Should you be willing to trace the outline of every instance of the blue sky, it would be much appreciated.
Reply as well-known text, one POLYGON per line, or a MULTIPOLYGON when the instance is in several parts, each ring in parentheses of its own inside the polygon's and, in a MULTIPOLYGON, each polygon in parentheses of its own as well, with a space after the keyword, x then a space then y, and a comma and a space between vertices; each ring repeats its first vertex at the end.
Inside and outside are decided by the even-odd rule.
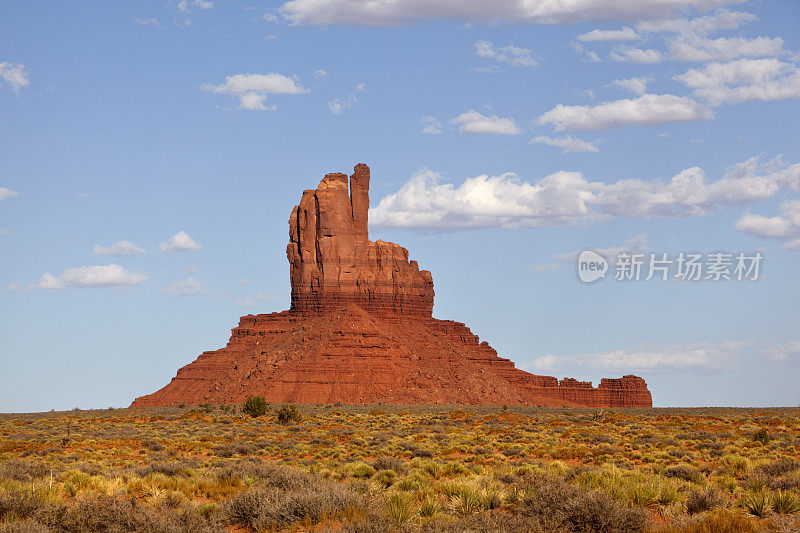
POLYGON ((530 372, 592 380, 632 373, 646 377, 657 406, 796 405, 800 402, 800 284, 796 271, 800 252, 800 6, 795 1, 673 0, 554 2, 456 2, 320 0, 277 2, 183 0, 175 2, 4 2, 0 8, 0 322, 0 412, 120 406, 163 385, 199 353, 224 346, 240 315, 284 310, 290 301, 285 250, 290 209, 326 172, 349 172, 360 161, 372 167, 370 236, 401 243, 435 277, 435 317, 464 321, 503 355, 530 372), (763 254, 759 280, 700 281, 616 281, 614 258, 620 253, 763 254), (612 261, 606 277, 588 285, 579 281, 574 256, 583 249, 598 250, 612 261))

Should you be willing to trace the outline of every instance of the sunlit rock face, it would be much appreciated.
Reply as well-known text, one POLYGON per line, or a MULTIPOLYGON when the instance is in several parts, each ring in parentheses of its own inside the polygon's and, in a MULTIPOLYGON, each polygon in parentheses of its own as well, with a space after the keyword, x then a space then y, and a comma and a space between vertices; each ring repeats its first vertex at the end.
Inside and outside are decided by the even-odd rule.
POLYGON ((269 402, 331 403, 488 404, 600 407, 652 407, 651 395, 643 378, 630 375, 617 379, 603 379, 596 389, 588 382, 532 374, 518 369, 462 323, 432 318, 434 292, 431 272, 421 270, 405 248, 393 243, 369 240, 368 223, 370 169, 359 163, 350 177, 344 174, 327 174, 316 189, 306 190, 290 215, 288 254, 292 290, 290 311, 241 317, 225 348, 202 353, 195 361, 180 369, 170 383, 155 393, 135 399, 131 407, 210 403, 227 404, 243 402, 250 395, 264 396, 269 402))

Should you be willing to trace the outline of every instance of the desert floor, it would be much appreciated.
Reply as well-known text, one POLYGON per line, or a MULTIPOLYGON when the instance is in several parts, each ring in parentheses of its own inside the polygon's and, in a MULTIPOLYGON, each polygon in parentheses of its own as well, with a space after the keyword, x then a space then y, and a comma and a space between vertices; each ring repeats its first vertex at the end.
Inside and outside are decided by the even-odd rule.
POLYGON ((0 532, 79 531, 364 531, 582 531, 800 531, 800 409, 580 409, 489 406, 305 405, 296 410, 273 404, 265 415, 253 418, 236 406, 204 405, 145 410, 119 409, 0 415, 0 532))

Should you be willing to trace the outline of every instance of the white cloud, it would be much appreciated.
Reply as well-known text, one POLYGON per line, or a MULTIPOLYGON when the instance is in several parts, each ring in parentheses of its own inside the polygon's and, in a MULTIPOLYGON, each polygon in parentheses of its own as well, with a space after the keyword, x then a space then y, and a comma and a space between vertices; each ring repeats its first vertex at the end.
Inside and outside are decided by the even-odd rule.
POLYGON ((128 241, 118 241, 109 246, 102 246, 98 244, 95 245, 92 252, 95 255, 109 255, 121 257, 122 256, 128 256, 141 255, 146 253, 146 251, 135 243, 128 241))
POLYGON ((381 26, 404 25, 435 18, 538 23, 549 24, 561 24, 584 20, 616 19, 631 20, 663 18, 690 8, 706 11, 713 8, 739 2, 740 0, 598 0, 563 1, 543 0, 494 0, 490 2, 483 0, 465 0, 432 2, 428 0, 377 0, 368 2, 357 0, 289 0, 280 7, 280 13, 293 24, 308 25, 328 25, 332 24, 381 26))
POLYGON ((703 170, 697 167, 685 169, 666 182, 623 179, 613 183, 586 180, 580 172, 559 171, 535 182, 525 182, 512 172, 495 176, 481 175, 467 179, 459 186, 442 182, 440 173, 425 169, 416 172, 397 192, 386 195, 370 212, 370 220, 377 226, 407 228, 423 231, 455 231, 487 228, 536 227, 587 223, 614 218, 687 217, 705 215, 727 206, 742 205, 773 197, 782 189, 800 190, 800 164, 785 166, 774 160, 763 163, 756 157, 738 165, 716 182, 707 182, 703 170))
POLYGON ((630 348, 597 353, 560 356, 549 354, 533 359, 523 366, 529 371, 556 371, 568 368, 581 367, 613 372, 627 371, 638 372, 654 372, 702 369, 715 370, 728 370, 733 368, 743 349, 753 345, 752 341, 727 341, 720 343, 687 343, 661 346, 657 345, 643 344, 630 348))
POLYGON ((324 69, 316 69, 312 74, 315 79, 320 82, 325 81, 327 77, 328 72, 324 69))
POLYGON ((741 37, 728 37, 713 39, 689 33, 680 35, 667 41, 670 59, 676 61, 697 62, 726 61, 739 58, 772 57, 785 53, 783 48, 784 42, 781 38, 758 37, 750 39, 741 37))
POLYGON ((753 236, 764 238, 782 239, 785 249, 800 250, 800 200, 786 201, 780 205, 780 214, 773 217, 766 217, 761 215, 748 213, 744 214, 735 224, 736 229, 753 236))
POLYGON ((202 10, 208 10, 212 9, 214 5, 212 1, 208 0, 179 0, 175 5, 178 15, 174 21, 174 25, 191 26, 194 24, 192 17, 196 7, 202 10))
POLYGON ((645 94, 637 98, 605 102, 595 106, 568 106, 560 104, 538 118, 539 125, 552 124, 557 131, 576 130, 607 129, 633 125, 654 125, 675 122, 682 122, 709 119, 713 118, 711 111, 699 104, 691 98, 672 95, 663 95, 645 94))
POLYGON ((239 74, 225 77, 225 82, 219 85, 207 84, 202 85, 201 89, 212 93, 233 96, 239 98, 240 104, 239 109, 248 110, 273 110, 275 106, 265 106, 264 101, 268 95, 291 94, 300 94, 309 92, 299 83, 299 80, 273 72, 268 74, 239 74))
POLYGON ((0 228, 0 236, 7 235, 11 233, 11 231, 4 228, 0 228))
POLYGON ((532 50, 515 46, 495 47, 493 43, 486 40, 480 39, 475 44, 476 54, 480 57, 488 58, 516 67, 534 67, 538 65, 537 61, 532 50))
POLYGON ((436 135, 442 133, 442 124, 432 116, 424 116, 419 120, 423 127, 421 131, 423 133, 436 135))
POLYGON ((201 295, 208 292, 203 283, 192 277, 188 277, 187 279, 177 281, 161 289, 162 294, 174 296, 180 296, 201 295))
POLYGON ((609 56, 613 60, 619 62, 635 63, 640 64, 648 64, 657 63, 662 60, 662 55, 658 50, 652 49, 643 49, 628 47, 618 47, 613 50, 609 56))
POLYGON ((29 72, 27 68, 24 64, 16 64, 3 61, 4 62, 0 62, 0 81, 8 85, 15 94, 18 94, 20 90, 28 86, 29 84, 29 72))
POLYGON ((342 114, 345 110, 350 109, 358 102, 358 95, 366 91, 364 83, 359 83, 349 95, 342 99, 337 99, 327 102, 327 106, 332 114, 342 114))
POLYGON ((180 231, 171 237, 167 243, 163 242, 159 244, 160 250, 167 252, 184 252, 195 251, 201 249, 202 245, 194 241, 188 234, 183 231, 180 231))
POLYGON ((462 113, 451 121, 452 123, 459 124, 459 133, 474 134, 498 134, 515 135, 521 133, 519 128, 513 119, 503 118, 496 116, 488 117, 474 110, 470 110, 462 113))
POLYGON ((637 31, 659 33, 663 32, 680 33, 686 33, 691 32, 699 34, 706 34, 724 30, 736 29, 744 23, 757 20, 756 16, 750 13, 731 11, 724 9, 720 9, 711 14, 691 19, 681 18, 654 20, 643 20, 637 23, 636 27, 637 31))
POLYGON ((777 100, 789 98, 800 98, 800 68, 796 65, 772 58, 768 59, 742 59, 724 63, 710 63, 699 69, 691 69, 675 78, 694 91, 695 96, 706 100, 712 105, 716 105, 753 100, 777 100))
POLYGON ((147 274, 129 271, 116 264, 110 264, 102 266, 87 266, 72 268, 65 271, 58 276, 47 273, 43 275, 38 283, 38 287, 43 289, 60 290, 72 287, 81 288, 106 288, 140 284, 145 282, 148 278, 147 274))
POLYGON ((3 201, 7 199, 19 196, 19 192, 15 191, 2 187, 0 187, 0 201, 3 201))
POLYGON ((633 77, 634 78, 620 79, 613 80, 610 85, 616 87, 627 90, 636 95, 641 95, 645 93, 648 81, 650 81, 647 78, 633 77))
POLYGON ((575 52, 581 55, 585 55, 586 58, 581 60, 583 61, 596 63, 602 61, 596 53, 588 50, 580 43, 572 42, 571 45, 575 52))
POLYGON ((596 144, 585 141, 571 135, 559 138, 554 138, 540 135, 540 136, 535 137, 529 142, 536 143, 542 143, 551 146, 562 148, 562 154, 570 153, 591 152, 599 152, 599 149, 596 144))
POLYGON ((140 25, 153 27, 159 29, 163 29, 162 25, 158 19, 150 17, 149 18, 141 17, 132 17, 132 21, 137 24, 140 25))
POLYGON ((764 355, 770 360, 777 363, 796 362, 800 362, 800 341, 789 340, 787 341, 776 341, 774 340, 769 343, 769 348, 765 351, 764 355))
POLYGON ((602 30, 596 29, 586 33, 576 36, 577 40, 585 42, 606 41, 629 40, 636 40, 641 38, 632 28, 626 26, 618 30, 602 30))
MULTIPOLYGON (((640 234, 632 237, 624 241, 621 245, 604 248, 590 248, 602 256, 613 266, 616 264, 617 257, 622 253, 634 254, 635 253, 643 253, 647 247, 647 239, 645 234, 640 234)), ((582 250, 553 255, 550 259, 558 262, 554 263, 546 263, 532 266, 528 270, 541 273, 549 272, 559 270, 567 264, 575 264, 582 250)))

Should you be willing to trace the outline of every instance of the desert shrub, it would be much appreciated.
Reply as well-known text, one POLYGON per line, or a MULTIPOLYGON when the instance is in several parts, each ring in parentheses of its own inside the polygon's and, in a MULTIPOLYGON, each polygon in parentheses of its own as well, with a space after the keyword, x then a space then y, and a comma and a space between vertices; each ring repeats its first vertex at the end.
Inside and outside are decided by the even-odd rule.
POLYGON ((406 471, 406 463, 401 459, 388 456, 380 456, 374 460, 373 467, 377 470, 391 470, 400 475, 406 471))
POLYGON ((746 473, 750 466, 749 460, 747 458, 737 455, 732 454, 721 457, 720 461, 720 465, 726 470, 736 477, 741 477, 746 473))
POLYGON ((139 477, 144 477, 152 473, 158 473, 173 477, 176 476, 188 476, 190 473, 190 469, 196 466, 196 463, 187 461, 178 461, 174 462, 155 462, 135 468, 134 471, 139 477))
POLYGON ((767 494, 763 491, 749 493, 740 500, 740 505, 750 514, 757 517, 762 517, 767 515, 770 510, 770 503, 767 494))
POLYGON ((770 435, 764 427, 754 433, 753 438, 754 442, 759 442, 765 445, 769 443, 770 439, 770 435))
POLYGON ((35 462, 15 460, 11 460, 0 463, 0 479, 8 479, 25 482, 35 479, 50 475, 51 469, 46 465, 39 462, 35 462))
POLYGON ((220 508, 225 521, 230 524, 248 527, 258 530, 283 529, 301 519, 304 525, 318 523, 325 518, 341 516, 362 506, 362 497, 350 487, 330 480, 316 479, 312 484, 282 489, 275 487, 258 487, 238 493, 223 503, 220 508))
POLYGON ((265 415, 267 413, 268 407, 265 398, 258 396, 251 396, 246 399, 242 409, 244 413, 254 418, 265 415))
POLYGON ((455 511, 459 514, 464 515, 468 515, 483 509, 483 500, 480 493, 476 490, 470 487, 462 486, 460 490, 452 497, 452 504, 455 511))
POLYGON ((630 501, 636 505, 644 507, 649 507, 653 506, 659 502, 660 489, 657 485, 653 483, 647 484, 633 484, 628 490, 628 497, 630 501))
POLYGON ((540 477, 533 480, 523 488, 524 494, 516 511, 522 516, 534 517, 547 530, 565 529, 571 531, 606 533, 641 531, 646 526, 648 513, 643 509, 630 507, 613 499, 607 494, 597 491, 588 491, 572 485, 558 478, 546 478, 540 477))
POLYGON ((727 506, 727 499, 716 488, 710 488, 702 491, 694 490, 689 493, 686 504, 687 512, 691 515, 721 507, 727 506))
POLYGON ((0 523, 0 533, 51 533, 52 530, 40 523, 30 519, 25 519, 27 520, 5 523, 0 523))
POLYGON ((409 495, 401 493, 391 493, 385 500, 384 506, 386 515, 389 520, 395 524, 401 525, 407 522, 416 514, 411 504, 411 499, 409 495))
POLYGON ((395 471, 391 470, 380 470, 374 475, 372 479, 380 484, 385 488, 388 488, 394 484, 396 477, 395 471))
POLYGON ((7 492, 0 492, 0 521, 16 519, 17 520, 31 517, 34 513, 43 503, 30 491, 9 491, 7 492))
POLYGON ((759 474, 763 474, 764 476, 777 477, 794 471, 800 468, 800 462, 794 460, 789 458, 782 458, 780 459, 768 464, 759 466, 756 470, 759 474))
POLYGON ((772 508, 775 513, 782 514, 792 514, 800 512, 800 499, 795 494, 779 490, 771 499, 772 508))
POLYGON ((233 443, 225 444, 213 447, 212 450, 218 457, 229 458, 236 454, 243 455, 248 455, 256 453, 259 449, 258 446, 251 442, 237 442, 233 443))
POLYGON ((279 423, 284 424, 288 424, 292 422, 298 422, 302 420, 302 415, 300 409, 295 405, 289 403, 278 408, 276 412, 276 418, 279 423))
POLYGON ((368 479, 375 474, 375 470, 372 466, 362 463, 355 466, 352 472, 353 476, 357 479, 368 479))
POLYGON ((670 532, 681 533, 755 533, 756 529, 749 519, 739 513, 724 509, 717 509, 719 510, 704 514, 680 528, 676 529, 670 529, 670 532))
POLYGON ((702 473, 696 469, 687 465, 677 465, 666 468, 663 472, 665 476, 680 479, 691 482, 700 482, 703 477, 702 473))

